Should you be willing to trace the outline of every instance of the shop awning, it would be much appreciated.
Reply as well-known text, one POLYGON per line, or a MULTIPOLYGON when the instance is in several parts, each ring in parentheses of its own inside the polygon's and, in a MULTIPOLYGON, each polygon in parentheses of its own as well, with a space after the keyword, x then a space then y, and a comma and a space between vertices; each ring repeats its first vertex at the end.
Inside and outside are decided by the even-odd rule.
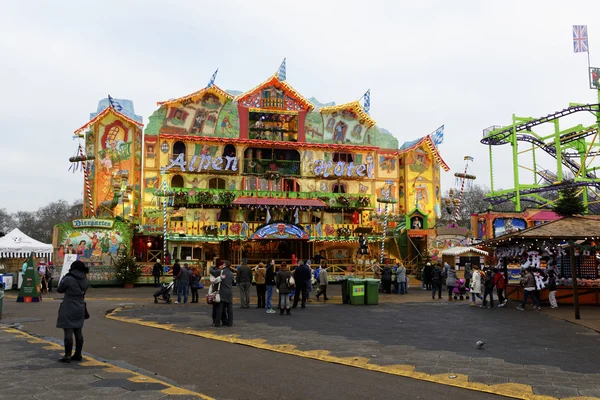
POLYGON ((324 202, 318 199, 308 199, 286 198, 271 198, 249 197, 240 197, 235 199, 233 203, 235 205, 258 205, 275 206, 308 207, 325 207, 326 205, 324 202))

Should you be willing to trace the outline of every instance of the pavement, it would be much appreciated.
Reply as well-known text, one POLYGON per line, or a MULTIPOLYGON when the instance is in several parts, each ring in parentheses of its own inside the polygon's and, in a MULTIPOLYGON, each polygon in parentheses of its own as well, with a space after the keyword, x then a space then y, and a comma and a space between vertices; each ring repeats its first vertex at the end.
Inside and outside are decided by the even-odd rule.
MULTIPOLYGON (((432 301, 429 293, 414 289, 406 296, 381 294, 379 306, 352 306, 340 304, 339 285, 330 285, 330 292, 334 302, 310 302, 305 309, 294 309, 291 316, 269 315, 258 309, 234 309, 234 326, 216 329, 211 326, 210 307, 204 303, 201 292, 201 303, 182 305, 153 304, 151 295, 154 289, 146 287, 132 289, 108 288, 92 288, 86 297, 93 317, 86 324, 86 349, 106 359, 124 362, 152 371, 145 376, 160 376, 175 387, 217 398, 304 398, 355 397, 358 389, 364 398, 391 398, 402 392, 404 398, 437 398, 484 399, 488 397, 534 399, 600 398, 600 363, 594 351, 600 343, 599 332, 559 319, 572 317, 572 308, 565 307, 540 313, 532 310, 519 312, 511 305, 503 309, 484 309, 469 307, 467 302, 440 300, 432 301), (172 371, 160 362, 160 356, 173 358, 192 347, 202 354, 199 360, 205 380, 198 381, 198 375, 184 370, 172 371), (269 380, 271 389, 266 395, 252 385, 266 375, 294 377, 301 370, 303 379, 316 383, 290 393, 286 381, 269 380), (240 387, 212 384, 225 371, 235 371, 240 387), (159 348, 166 342, 175 342, 181 346, 159 348), (474 348, 477 340, 486 342, 482 350, 474 348), (319 383, 320 375, 326 376, 326 386, 319 383), (152 348, 157 357, 148 357, 147 350, 152 348), (378 393, 374 397, 364 393, 378 393)), ((10 302, 14 293, 7 292, 4 323, 13 323, 30 332, 46 337, 59 334, 53 325, 59 302, 47 296, 39 305, 10 302), (44 322, 43 313, 50 313, 49 324, 44 322)), ((600 308, 582 308, 582 319, 592 324, 600 320, 600 308)))
POLYGON ((161 380, 87 356, 82 362, 60 363, 56 361, 57 352, 62 351, 62 345, 27 334, 18 330, 4 327, 0 331, 0 341, 2 352, 0 364, 0 399, 20 400, 24 399, 57 400, 109 398, 140 399, 211 399, 210 397, 181 388, 161 380))

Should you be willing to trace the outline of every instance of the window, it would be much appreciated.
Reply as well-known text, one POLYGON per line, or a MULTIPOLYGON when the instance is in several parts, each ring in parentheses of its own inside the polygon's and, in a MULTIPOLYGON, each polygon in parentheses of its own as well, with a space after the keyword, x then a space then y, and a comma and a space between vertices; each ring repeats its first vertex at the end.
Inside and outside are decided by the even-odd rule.
POLYGON ((236 149, 234 145, 230 144, 229 144, 225 146, 223 152, 223 156, 227 156, 234 157, 236 156, 236 149))
POLYGON ((347 193, 347 189, 346 184, 340 183, 336 183, 332 185, 332 192, 335 193, 347 193))
POLYGON ((184 154, 185 156, 186 151, 186 147, 184 143, 180 141, 178 141, 174 143, 173 148, 173 155, 184 154))
POLYGON ((184 186, 184 180, 182 176, 180 175, 174 175, 171 180, 171 187, 174 188, 183 188, 184 186))
POLYGON ((226 182, 224 179, 220 178, 211 178, 209 181, 209 186, 208 184, 209 189, 225 189, 226 187, 226 182))
MULTIPOLYGON (((256 177, 246 177, 244 181, 244 190, 269 190, 269 183, 270 182, 265 179, 260 178, 256 177)), ((276 181, 272 181, 274 185, 276 181)), ((276 190, 278 189, 274 189, 272 190, 276 190)))
POLYGON ((354 155, 350 153, 334 153, 333 156, 333 163, 338 162, 340 161, 348 163, 353 161, 354 159, 354 155))

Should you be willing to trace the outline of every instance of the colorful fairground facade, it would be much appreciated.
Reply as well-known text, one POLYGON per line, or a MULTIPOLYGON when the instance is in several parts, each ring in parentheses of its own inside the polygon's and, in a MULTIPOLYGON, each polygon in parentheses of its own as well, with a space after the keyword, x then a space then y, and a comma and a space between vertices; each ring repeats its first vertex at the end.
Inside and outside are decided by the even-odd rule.
POLYGON ((250 265, 269 258, 283 260, 323 258, 333 275, 362 274, 380 257, 409 261, 425 249, 428 237, 434 236, 440 201, 440 169, 448 170, 433 140, 428 136, 398 147, 398 141, 388 132, 380 128, 359 101, 335 105, 324 105, 299 93, 276 73, 254 88, 243 93, 224 91, 212 82, 207 87, 185 96, 159 102, 142 135, 141 118, 135 116, 131 102, 118 99, 104 99, 90 121, 75 132, 85 135, 85 148, 72 160, 81 162, 85 175, 85 219, 57 227, 54 245, 63 253, 67 248, 81 245, 84 259, 103 269, 120 246, 130 246, 148 268, 158 260, 171 264, 176 258, 208 268, 217 257, 239 263, 245 258, 250 265), (359 256, 359 241, 367 239, 369 255, 359 256))

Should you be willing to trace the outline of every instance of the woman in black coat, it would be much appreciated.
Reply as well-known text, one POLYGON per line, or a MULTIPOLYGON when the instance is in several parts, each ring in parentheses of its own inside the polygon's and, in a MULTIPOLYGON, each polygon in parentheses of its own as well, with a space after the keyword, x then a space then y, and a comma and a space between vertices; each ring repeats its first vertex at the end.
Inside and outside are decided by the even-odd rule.
POLYGON ((86 305, 84 299, 85 293, 88 288, 88 280, 86 276, 88 269, 82 261, 74 261, 71 266, 69 271, 60 282, 57 289, 58 293, 64 293, 64 297, 59 309, 57 323, 56 327, 64 329, 64 337, 65 355, 58 360, 69 364, 72 360, 77 361, 82 361, 83 336, 82 329, 85 321, 86 305), (73 335, 75 335, 75 353, 72 357, 73 341, 73 335))

